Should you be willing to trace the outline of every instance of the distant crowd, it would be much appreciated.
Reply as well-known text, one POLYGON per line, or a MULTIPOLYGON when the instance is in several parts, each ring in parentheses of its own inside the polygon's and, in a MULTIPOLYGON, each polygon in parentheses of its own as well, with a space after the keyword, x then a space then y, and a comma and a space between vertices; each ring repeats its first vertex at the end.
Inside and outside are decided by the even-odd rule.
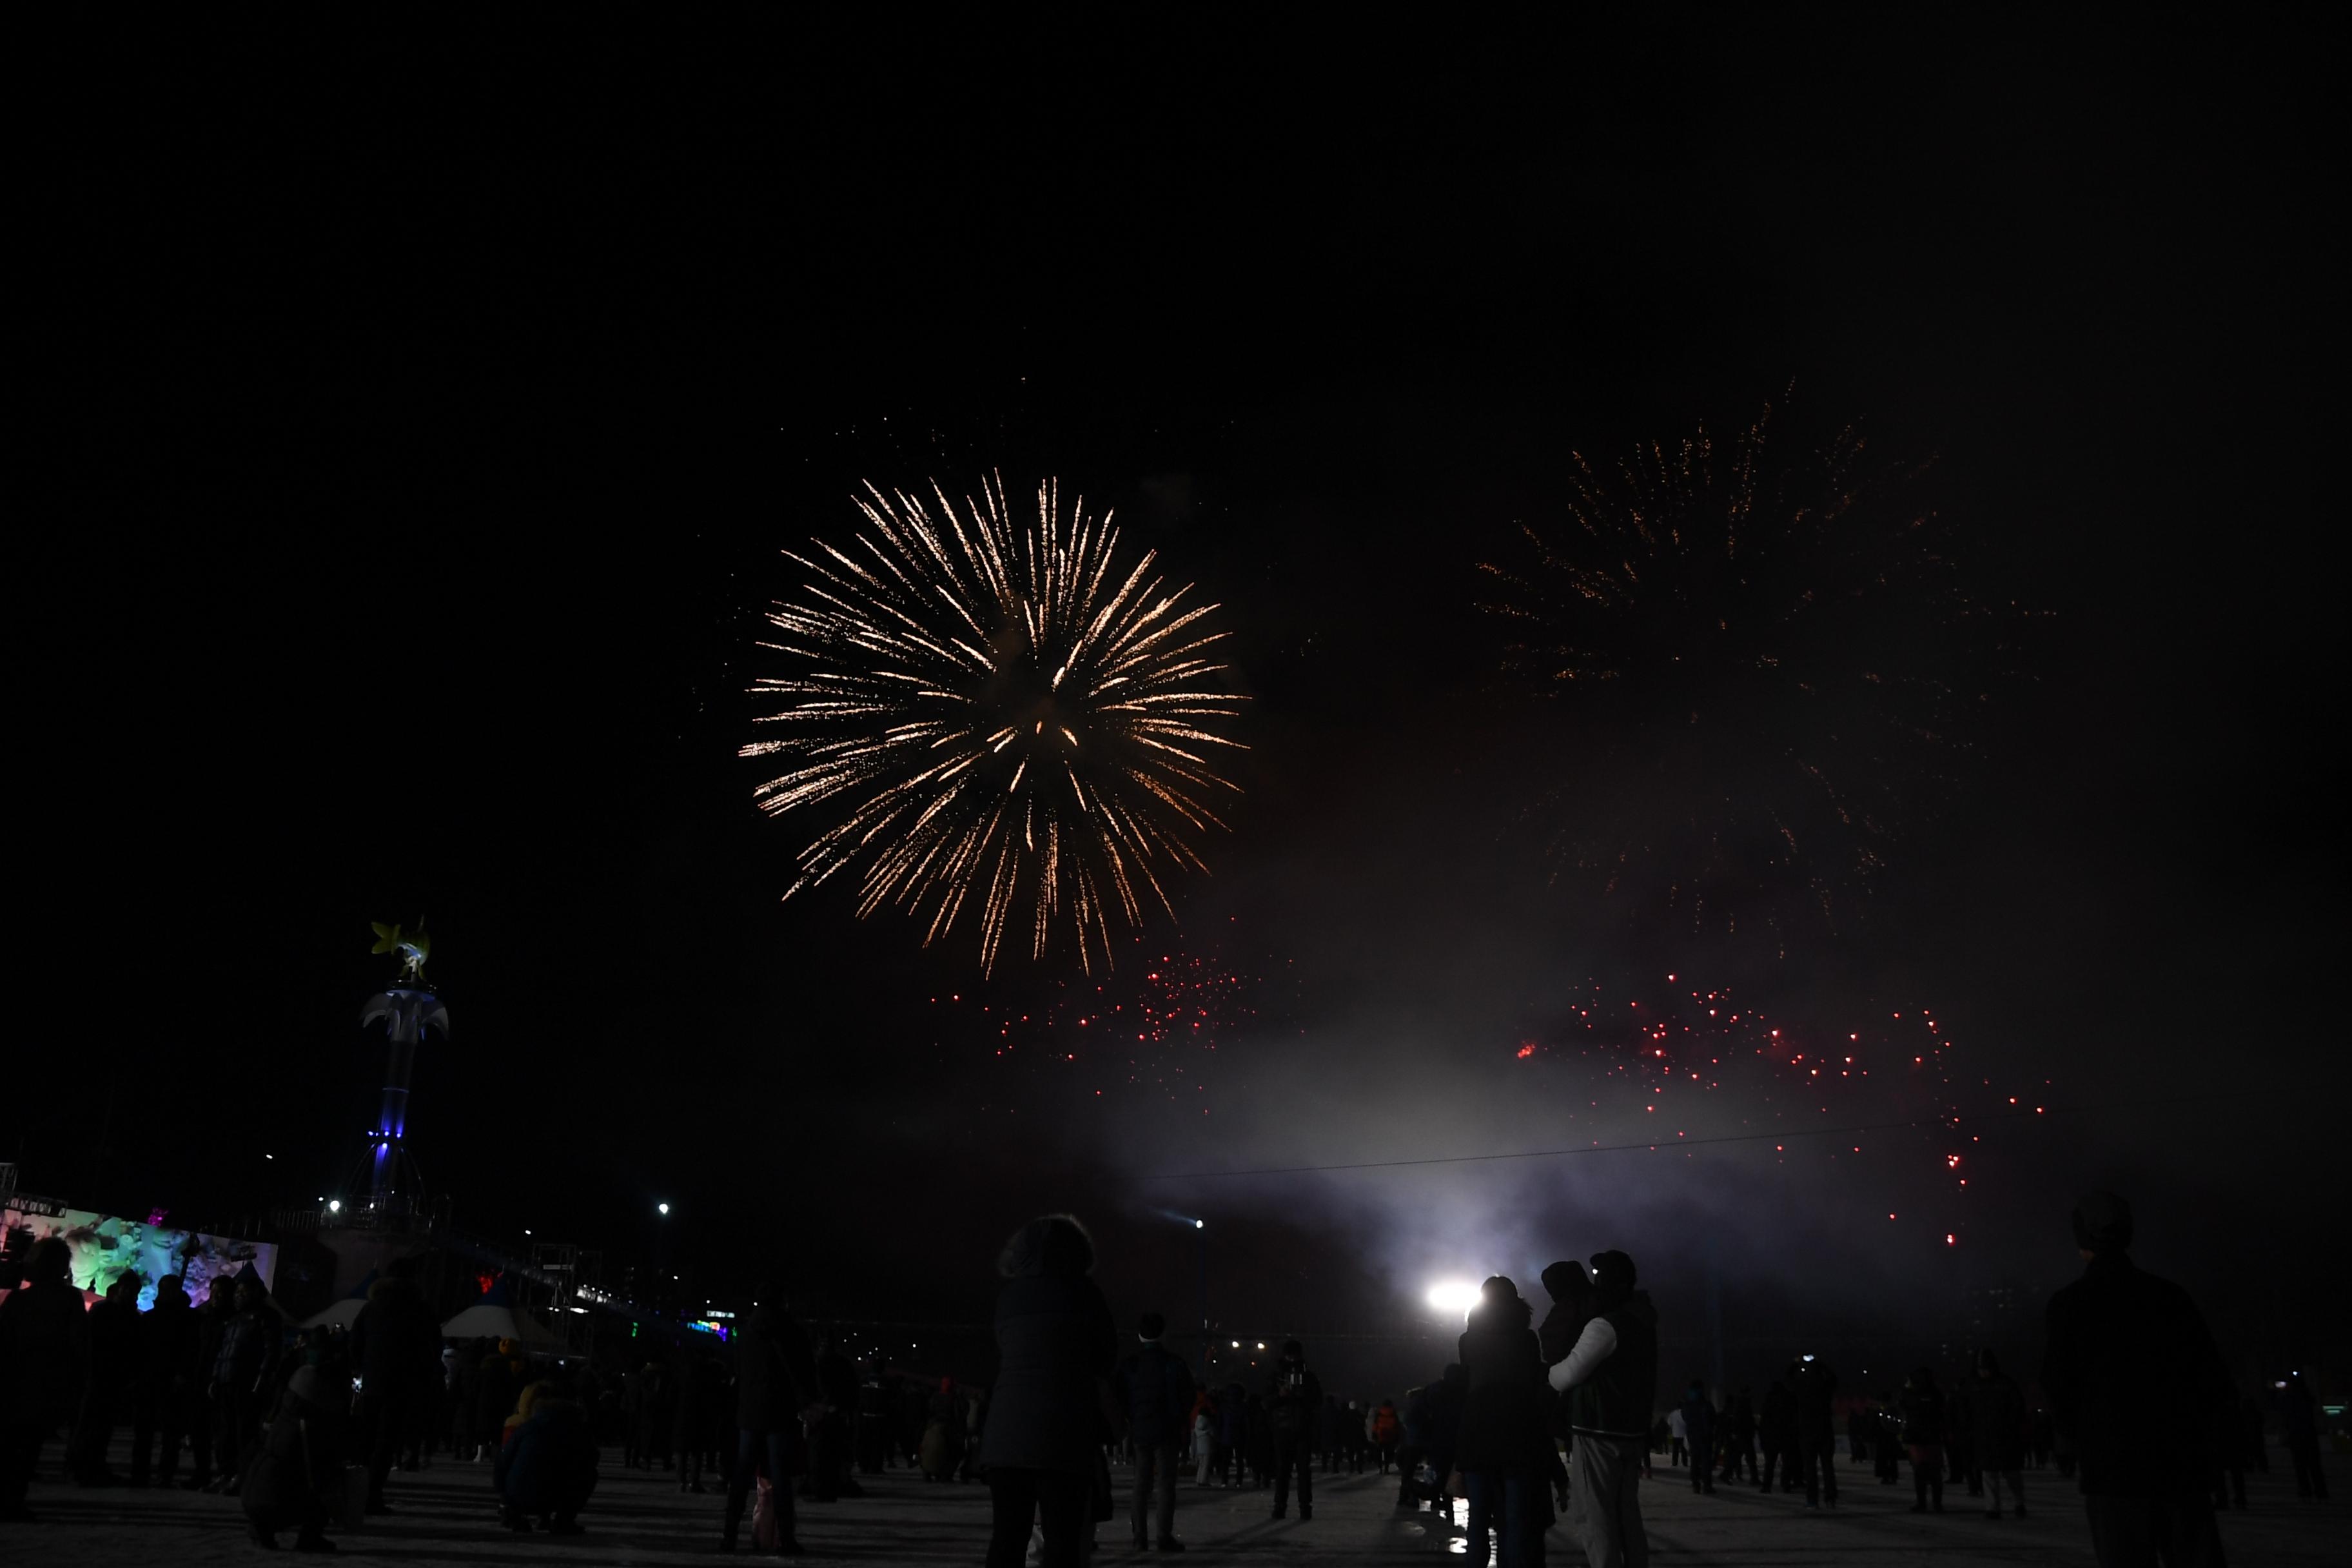
MULTIPOLYGON (((1092 1554, 1096 1525, 1116 1517, 1114 1459, 1133 1463, 1127 1518, 1136 1549, 1184 1550, 1173 1529, 1176 1478, 1189 1468, 1195 1486, 1271 1486, 1270 1518, 1311 1520, 1315 1472, 1397 1471, 1400 1507, 1465 1518, 1466 1561, 1531 1568, 1545 1562, 1549 1528, 1566 1520, 1591 1568, 1640 1568, 1649 1558, 1638 1490, 1664 1455, 1701 1495, 1742 1479, 1761 1490, 1804 1491, 1808 1510, 1838 1509, 1839 1378, 1823 1359, 1800 1355, 1759 1401, 1747 1387, 1722 1400, 1697 1379, 1661 1400, 1657 1310, 1623 1250, 1550 1265, 1540 1277, 1550 1304, 1541 1321, 1508 1278, 1488 1279, 1441 1374, 1396 1401, 1327 1394, 1298 1342, 1285 1342, 1261 1387, 1209 1387, 1162 1343, 1163 1319, 1146 1313, 1127 1355, 1092 1274, 1092 1241, 1071 1215, 1032 1220, 1004 1247, 996 1328, 1002 1361, 982 1444, 995 1510, 988 1568, 1079 1565, 1092 1554)), ((2261 1409, 2234 1388, 2221 1355, 2187 1292, 2135 1267, 2129 1205, 2104 1192, 2083 1198, 2071 1220, 2085 1271, 2050 1300, 2037 1409, 1989 1351, 1948 1391, 1924 1365, 1899 1389, 1843 1402, 1848 1462, 1895 1486, 1908 1464, 1915 1513, 1942 1513, 1947 1485, 1965 1489, 1989 1519, 2026 1516, 2024 1471, 2056 1465, 2081 1494, 2097 1561, 2113 1568, 2223 1564, 2214 1512, 2245 1505, 2244 1469, 2268 1467, 2261 1409)), ((2314 1392, 2299 1372, 2280 1391, 2281 1425, 2301 1498, 2327 1499, 2314 1392)))
MULTIPOLYGON (((236 1497, 257 1546, 331 1552, 331 1526, 393 1508, 386 1479, 436 1456, 483 1467, 496 1524, 515 1532, 577 1533, 597 1486, 602 1448, 617 1446, 624 1468, 673 1474, 681 1491, 724 1490, 719 1544, 797 1553, 795 1502, 859 1496, 859 1479, 903 1464, 931 1484, 984 1481, 991 1498, 990 1568, 1083 1564, 1120 1503, 1135 1548, 1181 1552, 1174 1521, 1178 1484, 1265 1491, 1270 1518, 1312 1521, 1316 1475, 1396 1475, 1399 1507, 1462 1521, 1467 1560, 1525 1568, 1544 1563, 1550 1526, 1566 1521, 1592 1568, 1637 1568, 1648 1560, 1639 1488, 1664 1463, 1703 1495, 1721 1485, 1804 1494, 1806 1509, 1836 1510, 1841 1426, 1849 1465, 1892 1487, 1908 1471, 1914 1512, 1942 1513, 1948 1486, 1996 1518, 2026 1515, 2025 1472, 2055 1468, 2076 1483, 2102 1564, 2221 1564, 2214 1510, 2245 1506, 2244 1470, 2269 1468, 2262 1408, 2241 1394, 2189 1295, 2132 1264, 2130 1208, 2114 1194, 2093 1194, 2072 1216, 2085 1271, 2049 1301, 2038 1406, 1987 1351, 1955 1388, 1920 1366, 1900 1388, 1845 1396, 1825 1359, 1801 1355, 1762 1394, 1660 1385, 1658 1310, 1622 1249, 1546 1268, 1544 1316, 1503 1276, 1486 1280, 1448 1364, 1397 1398, 1328 1393, 1298 1341, 1281 1343, 1262 1374, 1213 1386, 1166 1345, 1162 1316, 1146 1312, 1125 1336, 1094 1279, 1094 1243, 1071 1215, 1043 1215, 1017 1230, 999 1255, 995 1379, 986 1386, 913 1379, 809 1332, 772 1300, 752 1308, 728 1345, 688 1343, 609 1368, 535 1359, 509 1341, 450 1344, 406 1263, 377 1280, 351 1327, 289 1328, 253 1274, 213 1281, 201 1304, 167 1276, 142 1314, 138 1279, 125 1275, 87 1310, 60 1240, 35 1245, 0 1311, 0 1521, 28 1520, 27 1488, 47 1445, 62 1433, 65 1475, 82 1488, 175 1486, 236 1497), (128 1470, 110 1468, 114 1437, 131 1426, 128 1470)), ((2280 1426, 2302 1498, 2327 1499, 2313 1390, 2299 1373, 2279 1391, 2280 1426)))

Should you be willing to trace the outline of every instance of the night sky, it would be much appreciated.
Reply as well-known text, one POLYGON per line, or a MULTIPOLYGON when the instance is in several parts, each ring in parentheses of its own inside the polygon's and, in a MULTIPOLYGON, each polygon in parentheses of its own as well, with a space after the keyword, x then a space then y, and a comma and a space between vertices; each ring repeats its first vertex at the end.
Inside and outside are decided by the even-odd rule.
MULTIPOLYGON (((58 431, 21 533, 19 1021, 0 1134, 27 1188, 97 1207, 223 1217, 307 1204, 342 1182, 374 1106, 368 921, 427 919, 456 1037, 421 1055, 413 1147, 467 1230, 648 1250, 654 1199, 677 1205, 672 1252, 709 1292, 780 1279, 812 1313, 982 1321, 994 1246, 1029 1212, 1068 1205, 1097 1227, 1114 1306, 1192 1317, 1193 1242, 1171 1216, 1207 1215, 1219 1333, 1320 1332, 1351 1374, 1425 1376, 1414 1334, 1424 1285, 1625 1246, 1657 1284, 1673 1342, 1698 1344, 1711 1280, 1737 1362, 1822 1332, 1910 1358, 1953 1332, 1958 1292, 2070 1277, 2069 1202, 2110 1183, 2140 1204, 2143 1260, 2197 1290, 2245 1368, 2310 1352, 2344 1276, 2340 1138, 2344 633, 2327 472, 2337 328, 2318 50, 2293 33, 1937 17, 1854 26, 1686 11, 1612 30, 1212 36, 1176 10, 1081 28, 806 31, 695 48, 579 29, 408 37, 220 36, 78 90, 90 58, 61 56, 43 130, 31 391, 58 431), (1249 707, 1234 828, 1104 981, 1061 952, 980 976, 976 943, 852 913, 846 889, 777 902, 814 824, 761 816, 747 761, 761 609, 800 584, 780 549, 853 533, 858 483, 969 489, 994 470, 1016 494, 1055 475, 1219 603, 1249 707), (1767 404, 1791 453, 1857 425, 1878 451, 1921 458, 1954 586, 2015 634, 1961 671, 1976 689, 1959 756, 1837 920, 1724 930, 1559 872, 1560 780, 1636 800, 1584 714, 1514 679, 1481 563, 1566 523, 1569 468, 1706 426, 1727 443, 1767 404), (1860 1035, 1877 1080, 1821 1095, 1760 1058, 1654 1098, 1622 1031, 1588 1040, 1581 1008, 1684 1001, 1693 985, 1812 1039, 1860 1035), (1411 1170, 1152 1183, 1154 1174, 1406 1159, 1875 1122, 1958 1108, 1962 1127, 1411 1170), (1079 1032, 1102 1005, 1130 1022, 1160 973, 1218 976, 1213 1048, 1079 1032), (1950 1086, 1897 1082, 1924 1014, 1958 1045, 1950 1086), (2017 1095, 2065 1114, 1975 1122, 2017 1095)), ((1859 671, 1922 628, 1890 623, 1821 652, 1859 671)))

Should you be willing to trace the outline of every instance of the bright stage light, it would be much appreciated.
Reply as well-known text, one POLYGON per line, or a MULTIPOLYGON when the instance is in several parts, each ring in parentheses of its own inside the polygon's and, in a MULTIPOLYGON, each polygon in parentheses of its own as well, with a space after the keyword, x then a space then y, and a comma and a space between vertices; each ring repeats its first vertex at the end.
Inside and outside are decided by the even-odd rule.
POLYGON ((1441 1282, 1431 1287, 1426 1295, 1426 1301, 1433 1310, 1445 1314, 1465 1316, 1477 1303, 1480 1294, 1478 1285, 1457 1280, 1441 1282))

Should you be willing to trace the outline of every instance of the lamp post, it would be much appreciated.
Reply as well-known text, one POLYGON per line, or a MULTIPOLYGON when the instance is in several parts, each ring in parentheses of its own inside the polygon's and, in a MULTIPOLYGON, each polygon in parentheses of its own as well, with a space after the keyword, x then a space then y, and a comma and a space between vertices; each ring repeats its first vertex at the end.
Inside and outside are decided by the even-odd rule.
POLYGON ((670 1205, 666 1201, 656 1202, 656 1236, 652 1304, 657 1308, 659 1303, 660 1286, 666 1275, 666 1247, 667 1218, 670 1211, 670 1205))
POLYGON ((1210 1328, 1206 1279, 1205 1220, 1194 1217, 1192 1223, 1196 1234, 1196 1256, 1198 1291, 1202 1350, 1202 1370, 1204 1384, 1209 1377, 1211 1352, 1210 1328))

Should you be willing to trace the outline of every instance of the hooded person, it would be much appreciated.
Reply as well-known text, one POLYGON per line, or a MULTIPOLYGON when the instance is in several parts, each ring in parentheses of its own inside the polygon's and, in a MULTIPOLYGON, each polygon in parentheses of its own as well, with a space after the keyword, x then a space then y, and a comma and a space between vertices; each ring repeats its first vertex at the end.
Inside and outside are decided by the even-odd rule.
POLYGON ((1044 1528, 1042 1568, 1076 1568, 1087 1555, 1111 1381, 1118 1357, 1118 1334, 1108 1303, 1091 1278, 1096 1252, 1086 1229, 1070 1215, 1046 1215, 1026 1223, 1008 1240, 997 1262, 1002 1280, 993 1321, 1000 1363, 980 1444, 992 1499, 992 1531, 986 1568, 1023 1568, 1034 1521, 1044 1528))
POLYGON ((2218 1563, 2221 1560, 2205 1469, 2209 1437, 2234 1400, 2226 1366, 2198 1308, 2180 1286, 2138 1270, 2127 1254, 2135 1231, 2129 1205, 2115 1194, 2101 1192, 2084 1196, 2072 1214, 2073 1229, 2086 1267, 2081 1279, 2053 1293, 2045 1313, 2046 1349, 2042 1378, 2060 1438, 2074 1454, 2096 1557, 2102 1564, 2147 1562, 2218 1563))
POLYGON ((1569 1395, 1580 1539, 1591 1568, 1645 1568, 1647 1547, 1637 1496, 1643 1447, 1647 1440, 1657 1378, 1657 1314, 1646 1292, 1635 1289, 1636 1268, 1628 1254, 1612 1249, 1592 1258, 1593 1312, 1568 1356, 1549 1371, 1551 1387, 1569 1395))
POLYGON ((1538 1332, 1543 1363, 1547 1368, 1556 1365, 1570 1354, 1592 1312, 1591 1281, 1584 1265, 1573 1259, 1551 1263, 1542 1272, 1539 1279, 1552 1302, 1538 1332))
POLYGON ((1185 1363, 1164 1348, 1165 1318, 1160 1312, 1147 1312, 1139 1321, 1139 1349, 1120 1368, 1136 1468, 1131 1519, 1133 1541, 1139 1551, 1154 1543, 1150 1526, 1155 1522, 1158 1549, 1175 1552, 1183 1549, 1174 1535, 1175 1483, 1178 1455, 1192 1414, 1192 1381, 1185 1363))
POLYGON ((1293 1339, 1283 1343, 1276 1366, 1268 1376, 1265 1398, 1273 1446, 1274 1483, 1273 1519, 1285 1518, 1292 1477, 1297 1478, 1300 1520, 1312 1519, 1312 1446, 1315 1439, 1315 1424, 1324 1398, 1318 1378, 1307 1365, 1300 1342, 1293 1339))
POLYGON ((1542 1534, 1544 1490, 1549 1476, 1552 1444, 1547 1416, 1549 1400, 1538 1337, 1530 1327, 1532 1310, 1509 1279, 1498 1276, 1486 1279, 1457 1347, 1466 1385, 1454 1461, 1464 1476, 1469 1502, 1469 1556, 1485 1562, 1488 1529, 1496 1531, 1503 1568, 1534 1563, 1542 1534))

